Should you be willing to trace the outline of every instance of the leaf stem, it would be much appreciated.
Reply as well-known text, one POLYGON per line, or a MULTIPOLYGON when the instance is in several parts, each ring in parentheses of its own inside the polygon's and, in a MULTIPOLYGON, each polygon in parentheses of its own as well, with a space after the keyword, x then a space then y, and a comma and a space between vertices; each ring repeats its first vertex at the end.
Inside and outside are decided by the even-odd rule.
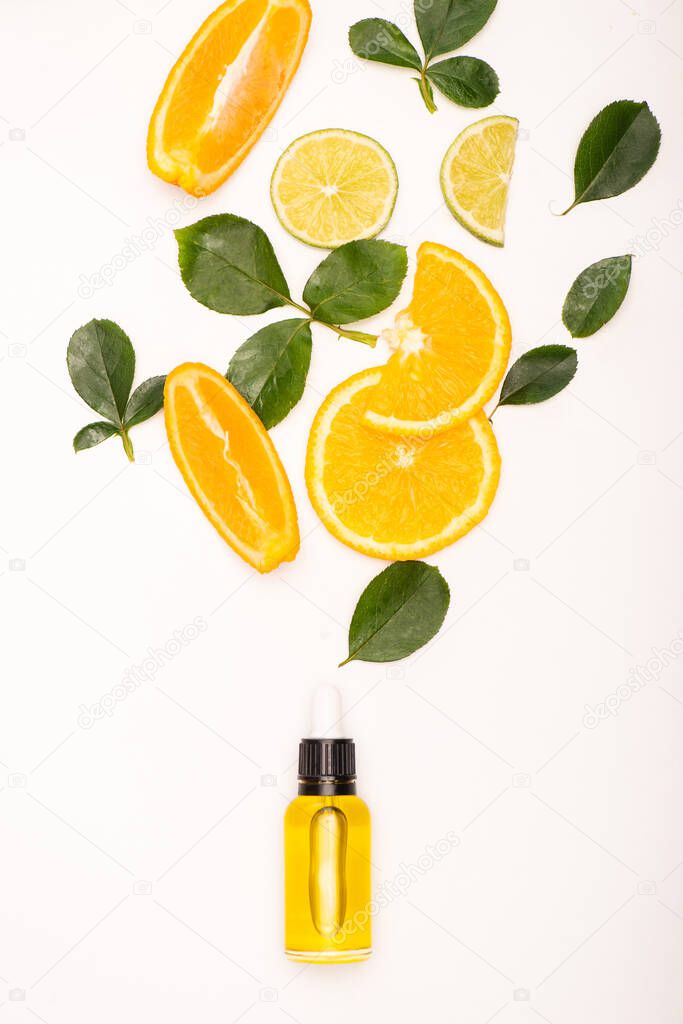
POLYGON ((325 327, 335 332, 341 337, 375 347, 379 335, 358 331, 347 330, 338 325, 331 324, 316 318, 310 309, 290 299, 289 304, 307 317, 309 323, 314 323, 325 327))
POLYGON ((419 79, 417 79, 420 92, 426 107, 430 113, 436 112, 437 108, 434 102, 432 90, 426 77, 426 73, 428 64, 428 60, 427 60, 421 70, 419 79))
POLYGON ((128 432, 125 427, 122 427, 120 434, 125 452, 130 462, 134 462, 135 460, 133 447, 128 432))
POLYGON ((311 320, 315 320, 312 316, 311 312, 307 307, 296 302, 292 298, 287 298, 288 304, 302 313, 311 320))
POLYGON ((378 335, 364 332, 345 330, 338 326, 326 325, 334 330, 339 336, 349 340, 356 341, 374 347, 378 339, 378 335))

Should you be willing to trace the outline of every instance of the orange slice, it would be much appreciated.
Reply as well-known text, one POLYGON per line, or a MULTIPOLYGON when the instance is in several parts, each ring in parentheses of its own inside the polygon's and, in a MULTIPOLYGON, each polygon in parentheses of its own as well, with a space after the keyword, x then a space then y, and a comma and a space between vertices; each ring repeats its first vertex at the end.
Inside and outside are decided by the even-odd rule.
POLYGON ((372 388, 377 387, 383 371, 379 368, 363 371, 339 385, 328 395, 315 417, 309 438, 306 463, 306 480, 311 502, 325 526, 337 539, 360 552, 383 559, 402 560, 422 557, 436 552, 471 530, 486 515, 496 492, 500 470, 500 458, 493 431, 483 412, 446 434, 436 435, 427 440, 415 437, 397 437, 376 431, 364 424, 363 413, 372 388))
POLYGON ((148 133, 147 152, 150 169, 162 179, 179 185, 189 193, 199 196, 212 192, 235 170, 271 121, 298 67, 308 34, 311 18, 309 0, 228 0, 206 19, 171 70, 153 112, 148 133))
POLYGON ((233 386, 216 371, 200 363, 185 363, 175 368, 167 377, 164 390, 165 423, 172 455, 189 489, 204 513, 227 543, 246 561, 260 572, 269 572, 283 561, 294 559, 299 547, 299 534, 296 509, 288 478, 269 435, 256 415, 233 386))
POLYGON ((382 370, 379 384, 368 397, 366 422, 377 429, 390 433, 426 436, 446 430, 468 419, 491 398, 502 378, 508 361, 511 343, 510 323, 502 301, 490 282, 479 268, 460 254, 442 245, 426 242, 419 247, 412 300, 407 308, 397 316, 394 329, 382 333, 395 350, 382 370))

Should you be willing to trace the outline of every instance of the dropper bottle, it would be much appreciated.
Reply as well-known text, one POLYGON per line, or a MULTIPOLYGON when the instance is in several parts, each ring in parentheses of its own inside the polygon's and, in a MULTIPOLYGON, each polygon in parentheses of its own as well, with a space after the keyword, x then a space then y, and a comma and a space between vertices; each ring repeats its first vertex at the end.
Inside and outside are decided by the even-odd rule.
POLYGON ((321 686, 315 691, 312 708, 311 736, 300 741, 299 751, 298 796, 289 804, 285 817, 285 953, 290 960, 312 963, 342 963, 364 960, 371 955, 371 826, 369 809, 356 793, 355 743, 339 734, 342 715, 340 694, 333 686, 321 686))

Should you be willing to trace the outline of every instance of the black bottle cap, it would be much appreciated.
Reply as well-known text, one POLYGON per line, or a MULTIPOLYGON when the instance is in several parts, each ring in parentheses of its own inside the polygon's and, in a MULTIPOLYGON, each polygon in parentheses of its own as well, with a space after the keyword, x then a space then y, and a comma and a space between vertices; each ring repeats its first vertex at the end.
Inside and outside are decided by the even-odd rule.
POLYGON ((356 769, 354 740, 346 738, 305 738, 300 741, 298 774, 300 795, 327 794, 355 794, 356 769))

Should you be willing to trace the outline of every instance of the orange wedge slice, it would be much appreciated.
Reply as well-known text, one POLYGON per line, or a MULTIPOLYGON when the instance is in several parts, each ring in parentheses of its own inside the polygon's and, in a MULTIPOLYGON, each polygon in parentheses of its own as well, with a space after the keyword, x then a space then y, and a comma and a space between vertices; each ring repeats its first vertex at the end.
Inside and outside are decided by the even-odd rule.
POLYGON ((177 184, 193 195, 202 196, 214 191, 237 167, 271 121, 298 67, 308 34, 311 18, 309 0, 228 0, 206 19, 171 70, 154 110, 149 127, 147 150, 149 168, 162 179, 177 184))
POLYGON ((407 308, 397 316, 394 329, 382 333, 395 350, 382 370, 379 384, 368 396, 366 422, 377 429, 393 434, 431 436, 468 419, 491 398, 502 378, 508 361, 511 343, 511 331, 507 312, 497 292, 480 269, 460 254, 442 245, 426 242, 419 247, 412 300, 407 308))
POLYGON ((493 431, 483 412, 445 434, 436 435, 428 439, 387 435, 366 426, 363 417, 367 399, 380 380, 382 368, 363 371, 339 385, 329 394, 316 415, 309 438, 306 463, 306 481, 311 502, 325 526, 339 540, 358 551, 379 558, 395 560, 415 559, 434 553, 465 534, 484 518, 495 496, 500 472, 500 458, 493 431))
POLYGON ((269 572, 283 561, 292 560, 300 547, 296 509, 289 481, 268 433, 249 405, 225 378, 209 367, 198 363, 185 363, 174 369, 167 377, 164 392, 165 423, 172 455, 189 489, 204 513, 227 543, 246 561, 260 572, 269 572))

